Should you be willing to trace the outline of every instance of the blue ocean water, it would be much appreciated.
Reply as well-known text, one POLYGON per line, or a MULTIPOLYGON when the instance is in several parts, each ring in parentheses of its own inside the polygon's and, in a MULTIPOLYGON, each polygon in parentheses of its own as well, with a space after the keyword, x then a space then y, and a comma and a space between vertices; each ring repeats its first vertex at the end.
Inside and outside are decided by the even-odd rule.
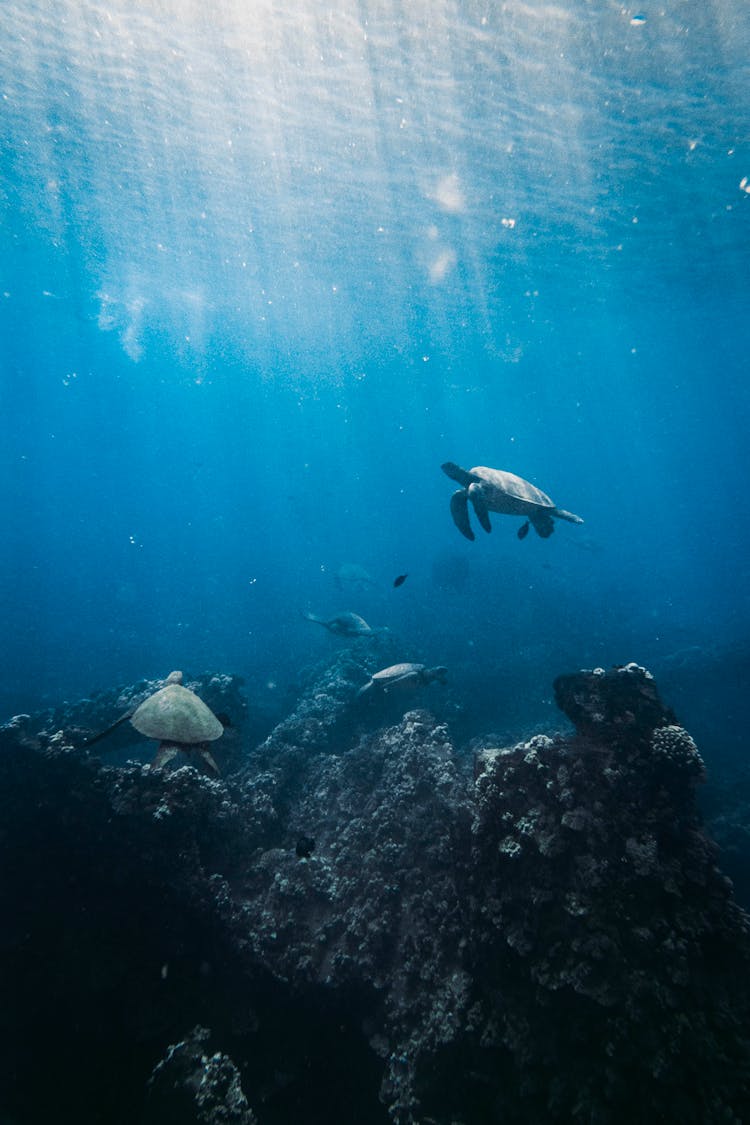
POLYGON ((180 669, 234 671, 246 677, 251 704, 281 710, 306 670, 339 643, 300 615, 351 610, 390 628, 408 658, 449 666, 453 697, 478 729, 527 729, 557 721, 550 682, 562 670, 635 661, 652 668, 705 752, 743 741, 750 624, 748 529, 750 157, 750 18, 744 0, 693 0, 636 8, 606 0, 555 3, 359 0, 239 3, 8 0, 0 29, 2 272, 0 307, 2 441, 0 702, 6 715, 180 669), (497 515, 491 535, 464 541, 451 522, 445 461, 504 468, 531 480, 586 523, 558 525, 551 539, 516 539, 519 520, 497 515), (373 582, 359 590, 335 580, 343 565, 364 567, 373 582))

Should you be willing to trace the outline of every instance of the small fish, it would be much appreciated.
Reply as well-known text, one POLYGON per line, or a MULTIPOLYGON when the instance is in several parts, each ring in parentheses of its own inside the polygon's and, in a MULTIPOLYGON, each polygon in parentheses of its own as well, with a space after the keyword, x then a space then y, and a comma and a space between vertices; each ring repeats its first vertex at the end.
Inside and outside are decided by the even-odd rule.
POLYGON ((393 588, 398 587, 402 585, 406 580, 409 574, 403 574, 396 577, 393 582, 393 588))
POLYGON ((517 537, 522 540, 528 535, 530 525, 528 520, 517 530, 517 537))

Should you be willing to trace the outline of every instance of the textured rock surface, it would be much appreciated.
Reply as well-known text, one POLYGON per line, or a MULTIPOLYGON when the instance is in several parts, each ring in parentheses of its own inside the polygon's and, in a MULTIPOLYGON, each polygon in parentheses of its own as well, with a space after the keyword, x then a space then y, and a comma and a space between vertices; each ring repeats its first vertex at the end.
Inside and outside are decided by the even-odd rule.
POLYGON ((196 1028, 185 1040, 170 1046, 165 1057, 156 1066, 148 1082, 147 1101, 144 1125, 251 1125, 257 1125, 257 1120, 248 1106, 237 1068, 227 1056, 217 1052, 209 1054, 207 1049, 210 1033, 204 1028, 196 1028))
MULTIPOLYGON (((400 1125, 666 1121, 701 1124, 746 1119, 750 1110, 750 931, 700 823, 694 793, 704 769, 694 741, 660 702, 652 677, 636 666, 560 677, 556 697, 576 726, 574 735, 538 735, 518 745, 457 754, 448 729, 423 710, 409 710, 385 727, 356 708, 356 691, 368 674, 367 657, 348 650, 314 678, 292 714, 257 748, 241 751, 242 727, 236 723, 235 772, 210 780, 186 765, 169 773, 136 764, 105 767, 46 717, 16 719, 0 730, 1 978, 0 1111, 19 1121, 138 1122, 396 1122, 400 1125)), ((64 711, 69 730, 93 729, 90 700, 64 711)), ((237 703, 237 684, 218 680, 237 703)))

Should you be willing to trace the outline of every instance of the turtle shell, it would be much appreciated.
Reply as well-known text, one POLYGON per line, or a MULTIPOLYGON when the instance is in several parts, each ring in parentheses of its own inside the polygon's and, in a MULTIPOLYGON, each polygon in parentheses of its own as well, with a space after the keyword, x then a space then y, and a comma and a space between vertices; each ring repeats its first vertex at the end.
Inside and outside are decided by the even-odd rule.
POLYGON ((424 664, 404 662, 390 666, 377 672, 372 675, 372 680, 378 683, 386 683, 393 679, 397 679, 412 674, 421 672, 424 668, 424 664))
POLYGON ((342 632, 351 635, 363 634, 373 632, 368 623, 358 614, 351 612, 344 612, 335 616, 327 623, 329 627, 334 626, 342 632))
POLYGON ((130 720, 135 729, 146 737, 163 741, 190 745, 219 739, 223 732, 223 726, 206 704, 193 692, 176 682, 171 682, 144 701, 136 710, 130 720))
POLYGON ((484 483, 516 500, 541 508, 553 508, 555 505, 549 496, 529 482, 512 473, 483 466, 471 468, 470 472, 484 483))

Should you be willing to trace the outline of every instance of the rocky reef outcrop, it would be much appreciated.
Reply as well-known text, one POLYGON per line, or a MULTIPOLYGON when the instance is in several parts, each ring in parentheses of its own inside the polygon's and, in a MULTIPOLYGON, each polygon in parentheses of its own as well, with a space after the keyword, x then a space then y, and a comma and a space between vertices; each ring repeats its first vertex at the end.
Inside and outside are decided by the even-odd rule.
MULTIPOLYGON (((650 674, 636 665, 560 676, 554 694, 576 730, 463 753, 428 709, 429 692, 378 716, 357 708, 356 690, 373 670, 364 649, 341 654, 311 680, 293 712, 255 747, 243 737, 241 687, 232 677, 213 678, 236 717, 221 779, 208 778, 186 764, 167 772, 138 763, 106 764, 81 745, 80 733, 110 722, 95 699, 53 714, 16 718, 0 730, 0 830, 5 858, 0 873, 0 975, 2 979, 0 1109, 11 1122, 212 1123, 364 1122, 421 1125, 656 1121, 690 1123, 741 1121, 750 1114, 750 920, 736 904, 697 811, 696 790, 704 770, 696 744, 662 703, 650 674)), ((205 699, 211 678, 189 681, 205 699)))

